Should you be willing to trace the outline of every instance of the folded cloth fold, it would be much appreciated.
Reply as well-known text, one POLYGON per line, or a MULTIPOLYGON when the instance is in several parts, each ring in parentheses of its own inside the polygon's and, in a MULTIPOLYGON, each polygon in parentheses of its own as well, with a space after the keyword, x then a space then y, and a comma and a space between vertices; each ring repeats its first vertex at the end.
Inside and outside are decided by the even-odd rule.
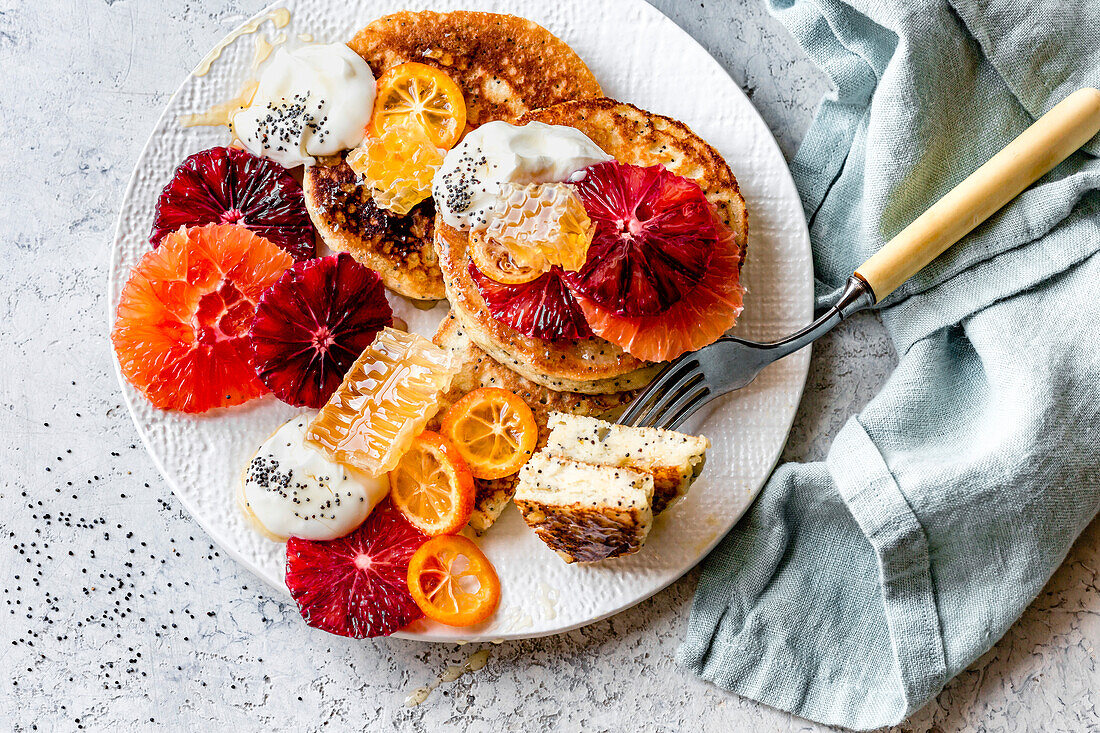
MULTIPOLYGON (((926 703, 950 679, 996 642, 1040 590, 1100 505, 1100 254, 1100 163, 1095 139, 885 301, 881 315, 899 353, 899 366, 881 392, 839 432, 824 463, 781 465, 747 515, 706 561, 679 658, 690 670, 732 691, 813 720, 862 730, 900 722, 926 703)), ((1040 0, 1023 12, 1014 0, 791 0, 773 0, 772 9, 835 82, 836 95, 824 101, 792 164, 812 231, 819 298, 824 303, 864 259, 1068 93, 1082 86, 1100 86, 1100 6, 1083 0, 1040 0)))

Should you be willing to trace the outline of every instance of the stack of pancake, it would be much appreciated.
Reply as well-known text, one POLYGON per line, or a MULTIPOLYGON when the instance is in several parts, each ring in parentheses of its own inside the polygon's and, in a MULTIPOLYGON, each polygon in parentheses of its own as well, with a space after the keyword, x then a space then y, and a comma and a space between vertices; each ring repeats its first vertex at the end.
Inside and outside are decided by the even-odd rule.
MULTIPOLYGON (((403 217, 379 209, 341 157, 306 169, 304 184, 307 207, 328 248, 347 252, 378 272, 389 289, 415 300, 449 299, 451 311, 434 340, 453 353, 463 369, 453 385, 450 400, 481 386, 499 386, 518 393, 532 408, 544 434, 549 413, 556 411, 606 418, 622 408, 658 369, 600 338, 560 343, 531 338, 492 318, 468 271, 467 234, 444 225, 435 215, 435 205, 429 198, 403 217)), ((511 16, 470 12, 403 12, 381 18, 362 29, 348 45, 368 62, 376 76, 401 63, 416 61, 444 70, 463 90, 467 111, 467 130, 496 119, 519 124, 535 121, 578 128, 618 161, 643 166, 661 164, 672 172, 696 181, 734 234, 744 256, 747 233, 746 207, 732 172, 719 153, 682 123, 605 97, 592 72, 568 45, 531 21, 511 16)), ((516 481, 516 477, 478 482, 478 506, 471 524, 480 532, 488 528, 510 500, 516 481)))

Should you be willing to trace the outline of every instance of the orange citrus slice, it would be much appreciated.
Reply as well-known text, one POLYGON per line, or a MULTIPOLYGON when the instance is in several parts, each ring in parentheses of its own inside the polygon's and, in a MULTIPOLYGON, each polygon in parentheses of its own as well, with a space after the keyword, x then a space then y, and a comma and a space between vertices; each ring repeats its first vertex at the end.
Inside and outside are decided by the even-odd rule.
POLYGON ((457 143, 466 125, 466 107, 461 89, 446 73, 422 63, 408 62, 394 67, 385 72, 378 81, 376 98, 371 123, 372 132, 376 137, 393 126, 403 126, 414 120, 424 129, 435 146, 449 150, 457 143))
POLYGON ((488 387, 474 390, 450 407, 442 419, 441 429, 464 459, 474 477, 481 479, 496 479, 516 473, 528 460, 537 446, 538 428, 532 409, 519 397, 506 389, 488 387))
POLYGON ((455 446, 442 436, 431 431, 424 431, 415 440, 390 473, 391 501, 417 529, 431 536, 457 533, 467 524, 474 505, 475 491, 473 476, 455 446))
POLYGON ((500 583, 494 568, 489 560, 473 542, 463 536, 450 535, 433 538, 419 547, 410 560, 407 581, 413 599, 428 618, 452 626, 470 626, 484 621, 496 611, 500 600, 500 583))
POLYGON ((468 252, 474 264, 481 273, 498 283, 512 285, 530 282, 541 276, 545 270, 545 260, 537 252, 527 263, 516 258, 514 251, 496 239, 490 238, 482 232, 470 232, 468 252))

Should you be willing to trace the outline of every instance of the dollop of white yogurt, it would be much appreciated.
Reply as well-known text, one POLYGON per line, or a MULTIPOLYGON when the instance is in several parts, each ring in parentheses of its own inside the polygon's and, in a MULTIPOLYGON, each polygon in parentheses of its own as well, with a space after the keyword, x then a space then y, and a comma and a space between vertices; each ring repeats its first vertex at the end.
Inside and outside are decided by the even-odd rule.
POLYGON ((495 208, 502 204, 500 183, 530 184, 568 181, 576 172, 595 164, 613 159, 591 139, 575 128, 534 122, 519 126, 500 121, 492 121, 470 132, 456 147, 449 151, 433 179, 433 195, 437 208, 446 224, 457 229, 480 230, 485 228, 495 208))
POLYGON ((261 73, 255 94, 250 104, 233 115, 229 123, 233 133, 252 154, 269 158, 286 167, 314 164, 316 156, 332 155, 356 146, 362 141, 372 113, 376 91, 375 79, 368 64, 345 44, 336 43, 307 45, 292 51, 279 48, 261 73))
POLYGON ((302 416, 285 423, 257 450, 245 472, 240 500, 247 517, 254 520, 269 534, 282 540, 291 537, 313 540, 328 540, 344 536, 359 527, 373 509, 389 492, 388 476, 374 478, 331 460, 320 451, 304 442, 309 422, 309 416, 302 416))

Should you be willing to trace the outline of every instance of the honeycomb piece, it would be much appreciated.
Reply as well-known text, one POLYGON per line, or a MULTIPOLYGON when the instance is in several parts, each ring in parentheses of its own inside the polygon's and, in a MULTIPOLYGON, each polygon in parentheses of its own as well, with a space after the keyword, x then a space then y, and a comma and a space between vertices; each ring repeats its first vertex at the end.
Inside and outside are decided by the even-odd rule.
POLYGON ((376 477, 390 470, 437 411, 441 394, 447 390, 457 370, 448 353, 421 336, 386 327, 352 366, 338 389, 309 425, 305 441, 323 450, 331 459, 351 466, 376 477))
POLYGON ((501 186, 503 201, 496 215, 489 223, 484 235, 501 243, 507 250, 513 262, 520 267, 536 267, 545 270, 554 265, 573 271, 578 270, 586 263, 588 249, 595 232, 595 228, 582 203, 569 185, 562 183, 529 184, 525 185, 508 183, 501 186))
POLYGON ((347 163, 371 191, 372 198, 377 206, 402 217, 431 194, 432 180, 444 157, 445 151, 435 146, 420 127, 394 126, 386 129, 379 135, 366 138, 363 143, 348 154, 347 163))

